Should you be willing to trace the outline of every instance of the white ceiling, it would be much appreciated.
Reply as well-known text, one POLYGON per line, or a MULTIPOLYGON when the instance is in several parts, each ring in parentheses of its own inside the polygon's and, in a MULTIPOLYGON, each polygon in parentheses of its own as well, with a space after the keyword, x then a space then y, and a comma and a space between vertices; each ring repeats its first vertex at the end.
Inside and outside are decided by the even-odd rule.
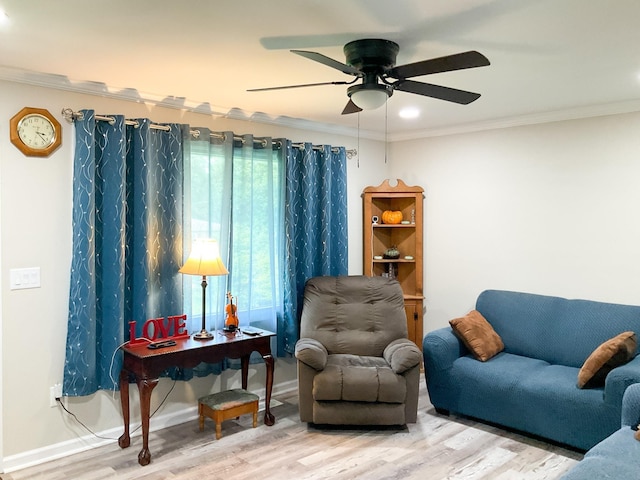
POLYGON ((0 25, 0 77, 113 95, 138 97, 231 116, 286 123, 300 118, 329 128, 358 129, 369 136, 385 136, 391 140, 424 136, 450 131, 640 110, 640 0, 345 0, 59 0, 0 0, 9 18, 0 25), (480 100, 465 106, 397 91, 383 108, 358 114, 340 115, 347 101, 346 86, 322 86, 265 92, 246 92, 251 88, 353 79, 349 75, 288 52, 292 49, 312 50, 344 63, 343 44, 361 38, 385 38, 399 43, 398 65, 475 49, 490 59, 491 66, 415 78, 424 81, 481 93, 480 100), (401 108, 414 105, 421 111, 418 120, 404 120, 397 117, 401 108))

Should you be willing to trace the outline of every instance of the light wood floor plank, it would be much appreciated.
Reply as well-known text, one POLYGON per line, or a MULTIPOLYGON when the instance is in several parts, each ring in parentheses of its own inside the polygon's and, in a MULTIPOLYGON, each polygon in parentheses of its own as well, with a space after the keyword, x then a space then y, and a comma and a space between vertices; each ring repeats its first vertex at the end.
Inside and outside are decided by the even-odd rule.
POLYGON ((168 480, 252 480, 293 478, 303 480, 335 479, 340 480, 460 479, 469 480, 552 480, 558 478, 582 458, 581 453, 466 418, 438 415, 429 403, 425 385, 421 382, 418 423, 396 428, 321 428, 302 424, 298 418, 297 395, 293 393, 274 395, 279 404, 272 407, 277 423, 271 428, 261 424, 255 429, 251 427, 251 416, 224 422, 221 440, 216 440, 213 422, 206 422, 204 431, 200 432, 196 421, 150 433, 151 464, 143 468, 137 464, 137 455, 141 445, 141 437, 134 437, 129 449, 120 449, 115 441, 110 445, 0 476, 1 480, 100 480, 105 479, 168 480))

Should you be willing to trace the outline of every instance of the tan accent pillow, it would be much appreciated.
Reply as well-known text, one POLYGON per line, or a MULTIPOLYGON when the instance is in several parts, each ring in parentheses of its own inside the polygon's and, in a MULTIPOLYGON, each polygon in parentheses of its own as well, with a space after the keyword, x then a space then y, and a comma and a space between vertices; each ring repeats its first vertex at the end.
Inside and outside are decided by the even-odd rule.
POLYGON ((612 369, 628 362, 635 356, 637 344, 636 334, 632 331, 626 331, 606 341, 594 350, 584 363, 579 372, 577 384, 578 388, 590 388, 604 385, 606 376, 612 369))
POLYGON ((504 349, 504 345, 501 338, 495 331, 488 321, 477 311, 477 310, 473 310, 463 317, 454 319, 449 322, 454 332, 473 354, 475 358, 483 362, 488 360, 504 349))

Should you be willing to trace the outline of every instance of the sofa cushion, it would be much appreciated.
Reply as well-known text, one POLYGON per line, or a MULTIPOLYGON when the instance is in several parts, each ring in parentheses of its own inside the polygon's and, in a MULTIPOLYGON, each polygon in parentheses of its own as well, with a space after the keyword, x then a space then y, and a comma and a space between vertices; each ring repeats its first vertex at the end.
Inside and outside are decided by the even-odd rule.
POLYGON ((337 354, 329 356, 326 367, 314 377, 312 393, 314 401, 382 402, 387 403, 403 403, 406 396, 406 382, 404 377, 396 374, 382 357, 371 357, 343 354, 337 354))
POLYGON ((595 446, 585 454, 584 458, 573 468, 560 478, 563 480, 582 480, 623 479, 630 480, 638 477, 638 472, 640 468, 640 443, 633 438, 634 433, 629 426, 624 426, 595 446))
POLYGON ((504 345, 500 337, 486 319, 476 310, 472 310, 466 316, 454 319, 449 322, 453 330, 471 352, 475 358, 483 362, 488 360, 504 349, 504 345))
POLYGON ((624 364, 631 360, 635 355, 637 344, 636 334, 632 331, 626 331, 606 341, 596 348, 584 363, 579 372, 577 384, 579 388, 590 388, 604 385, 607 374, 614 368, 624 364))
POLYGON ((574 385, 579 368, 548 364, 541 360, 514 355, 503 351, 487 362, 480 362, 468 355, 458 358, 447 372, 450 392, 457 393, 457 397, 446 405, 450 411, 485 420, 587 450, 618 428, 620 424, 620 414, 618 408, 597 408, 596 405, 602 405, 603 392, 602 388, 580 390, 574 385))

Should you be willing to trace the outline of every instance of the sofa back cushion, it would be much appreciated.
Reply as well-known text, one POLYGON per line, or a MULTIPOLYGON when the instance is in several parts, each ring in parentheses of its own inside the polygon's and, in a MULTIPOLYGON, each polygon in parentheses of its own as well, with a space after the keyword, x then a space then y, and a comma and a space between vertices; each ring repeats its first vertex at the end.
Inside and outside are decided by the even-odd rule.
POLYGON ((345 354, 375 356, 381 357, 385 347, 394 340, 407 337, 407 327, 403 293, 399 283, 395 280, 383 277, 353 276, 314 277, 307 281, 305 289, 300 331, 301 338, 307 337, 315 339, 324 345, 329 354, 345 354))
POLYGON ((608 303, 498 290, 487 290, 480 294, 476 303, 476 308, 493 327, 504 343, 505 352, 539 359, 552 363, 580 368, 588 357, 600 344, 625 331, 640 332, 640 307, 608 303))

